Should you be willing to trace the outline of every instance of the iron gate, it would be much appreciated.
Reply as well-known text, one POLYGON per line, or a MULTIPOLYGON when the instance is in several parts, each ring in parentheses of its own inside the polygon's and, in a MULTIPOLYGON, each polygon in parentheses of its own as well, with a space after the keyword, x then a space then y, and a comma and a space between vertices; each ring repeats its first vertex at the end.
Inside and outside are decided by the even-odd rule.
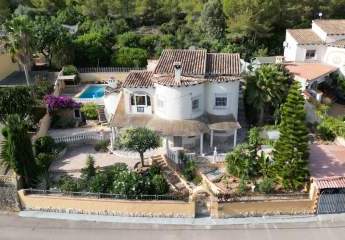
POLYGON ((319 199, 317 213, 320 214, 342 213, 344 213, 345 211, 345 188, 341 188, 339 189, 325 189, 321 190, 319 199))

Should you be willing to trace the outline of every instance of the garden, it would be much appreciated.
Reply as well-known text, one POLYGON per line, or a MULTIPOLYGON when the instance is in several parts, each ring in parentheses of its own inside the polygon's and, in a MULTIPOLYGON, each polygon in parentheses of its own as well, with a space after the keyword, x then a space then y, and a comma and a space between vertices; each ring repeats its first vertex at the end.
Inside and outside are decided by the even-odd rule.
POLYGON ((288 75, 281 74, 280 80, 286 81, 288 91, 283 94, 284 90, 270 81, 270 77, 274 76, 271 71, 275 72, 275 76, 279 76, 276 67, 267 66, 257 70, 262 73, 260 74, 249 76, 249 78, 262 78, 261 83, 256 85, 249 80, 246 87, 247 94, 254 91, 258 94, 247 95, 246 101, 249 109, 255 108, 257 115, 252 114, 252 126, 248 134, 247 141, 239 145, 232 151, 227 154, 225 164, 226 174, 214 183, 227 194, 240 196, 245 195, 275 194, 299 192, 306 192, 308 188, 309 177, 308 162, 308 154, 309 130, 306 123, 306 114, 304 108, 304 101, 298 82, 292 83, 288 81, 288 75), (273 130, 279 132, 278 136, 276 140, 268 139, 263 138, 263 132, 268 132, 268 130, 273 130), (268 115, 274 119, 275 125, 271 126, 263 125, 272 122, 271 118, 263 117, 268 115), (258 88, 266 88, 263 93, 264 97, 260 96, 258 88), (282 95, 274 101, 270 100, 277 94, 282 95), (271 151, 267 152, 265 147, 269 147, 271 151), (268 91, 272 91, 271 95, 268 91))

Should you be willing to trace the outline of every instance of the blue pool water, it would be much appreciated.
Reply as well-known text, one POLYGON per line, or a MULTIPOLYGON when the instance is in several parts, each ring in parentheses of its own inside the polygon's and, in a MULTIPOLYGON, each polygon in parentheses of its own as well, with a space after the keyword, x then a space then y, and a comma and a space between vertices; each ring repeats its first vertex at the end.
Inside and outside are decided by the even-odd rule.
POLYGON ((80 98, 102 98, 104 95, 105 90, 105 86, 99 85, 101 86, 94 85, 90 85, 85 89, 79 97, 80 98))

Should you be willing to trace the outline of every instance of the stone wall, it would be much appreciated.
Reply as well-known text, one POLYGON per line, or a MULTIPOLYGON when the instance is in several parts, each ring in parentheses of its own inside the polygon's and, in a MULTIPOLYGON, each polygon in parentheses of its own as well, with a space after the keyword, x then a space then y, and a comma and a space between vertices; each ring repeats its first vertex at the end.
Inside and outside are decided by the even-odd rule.
POLYGON ((99 81, 106 81, 110 79, 111 78, 115 78, 113 79, 121 81, 123 82, 126 78, 128 76, 129 72, 92 72, 88 73, 79 73, 79 77, 82 83, 92 82, 99 81))
POLYGON ((0 210, 6 211, 13 210, 18 210, 18 209, 17 186, 15 177, 6 175, 0 175, 0 210))
POLYGON ((222 203, 212 202, 211 216, 219 218, 238 217, 253 216, 276 215, 291 215, 310 214, 314 214, 314 200, 308 199, 293 199, 289 200, 272 200, 252 201, 232 202, 222 203))
POLYGON ((6 77, 12 73, 12 72, 20 70, 17 63, 13 63, 12 60, 11 56, 8 54, 1 54, 0 52, 0 61, 1 65, 0 70, 0 80, 4 79, 6 77))
POLYGON ((193 218, 195 215, 195 202, 191 200, 189 202, 179 201, 154 201, 156 200, 148 201, 100 199, 76 197, 60 196, 38 195, 33 194, 27 195, 25 194, 24 190, 20 190, 18 193, 19 198, 22 208, 29 210, 41 210, 61 212, 76 213, 98 214, 107 215, 132 216, 143 216, 166 217, 184 217, 193 218))

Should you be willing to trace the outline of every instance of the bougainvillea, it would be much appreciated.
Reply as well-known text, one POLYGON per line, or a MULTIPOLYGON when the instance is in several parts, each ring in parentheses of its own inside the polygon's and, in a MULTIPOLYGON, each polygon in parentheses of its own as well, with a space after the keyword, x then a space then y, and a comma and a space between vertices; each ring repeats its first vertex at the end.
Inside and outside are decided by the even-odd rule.
POLYGON ((64 96, 60 96, 48 95, 44 97, 44 102, 46 103, 49 110, 53 110, 71 108, 79 108, 81 107, 81 103, 78 103, 71 98, 72 97, 64 96))

